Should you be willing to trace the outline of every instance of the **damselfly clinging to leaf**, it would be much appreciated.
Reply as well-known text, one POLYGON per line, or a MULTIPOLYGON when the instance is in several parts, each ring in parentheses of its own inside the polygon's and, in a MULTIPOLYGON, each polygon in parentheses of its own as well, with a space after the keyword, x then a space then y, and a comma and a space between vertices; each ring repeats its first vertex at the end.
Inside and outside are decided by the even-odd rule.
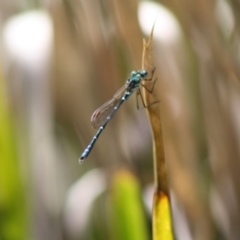
POLYGON ((117 92, 113 97, 113 98, 104 104, 94 112, 91 118, 91 122, 93 127, 95 128, 99 128, 97 132, 87 147, 84 151, 79 159, 79 163, 82 163, 87 156, 88 156, 101 133, 104 129, 105 127, 115 114, 123 102, 124 102, 131 96, 133 92, 137 90, 137 95, 139 94, 142 100, 144 107, 147 107, 144 103, 141 92, 140 87, 141 86, 143 86, 148 92, 152 93, 152 91, 154 86, 155 80, 152 87, 152 89, 149 89, 141 83, 142 80, 147 81, 151 81, 155 69, 153 69, 151 78, 147 79, 148 78, 144 78, 149 74, 146 70, 136 71, 132 71, 131 74, 130 78, 126 81, 125 85, 117 91, 117 92))

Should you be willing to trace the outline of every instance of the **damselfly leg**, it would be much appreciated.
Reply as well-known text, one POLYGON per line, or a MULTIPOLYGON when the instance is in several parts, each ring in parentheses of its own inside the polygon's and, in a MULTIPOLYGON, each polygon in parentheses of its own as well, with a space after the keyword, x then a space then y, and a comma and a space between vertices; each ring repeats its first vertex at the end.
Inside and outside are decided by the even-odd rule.
MULTIPOLYGON (((144 100, 142 94, 141 89, 140 87, 137 91, 136 97, 137 105, 137 109, 139 110, 150 107, 152 105, 159 102, 158 100, 151 103, 147 105, 144 100), (138 98, 138 96, 140 96, 143 107, 139 107, 138 98)), ((147 88, 141 81, 141 86, 145 88, 150 94, 152 94, 155 86, 155 84, 157 80, 157 79, 156 77, 152 84, 151 89, 147 88)), ((151 76, 149 79, 145 78, 143 78, 143 81, 152 81, 154 74, 156 68, 155 67, 152 71, 151 76)))

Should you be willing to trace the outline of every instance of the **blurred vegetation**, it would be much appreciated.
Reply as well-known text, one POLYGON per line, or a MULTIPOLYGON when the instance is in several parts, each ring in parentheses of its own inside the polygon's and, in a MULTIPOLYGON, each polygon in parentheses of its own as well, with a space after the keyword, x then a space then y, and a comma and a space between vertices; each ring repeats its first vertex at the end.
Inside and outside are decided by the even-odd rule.
POLYGON ((147 231, 146 217, 144 215, 142 210, 143 206, 142 206, 140 190, 137 181, 131 174, 126 171, 120 171, 114 176, 113 181, 111 195, 112 211, 113 227, 112 234, 111 238, 118 239, 124 239, 128 240, 137 239, 142 240, 149 239, 147 231))
MULTIPOLYGON (((147 22, 148 18, 138 15, 141 1, 112 1, 108 0, 70 1, 0 1, 1 54, 0 68, 0 239, 6 240, 21 239, 62 239, 67 240, 84 239, 151 239, 151 204, 153 200, 153 177, 152 144, 150 128, 145 111, 137 111, 134 97, 130 98, 121 108, 103 132, 85 163, 78 165, 78 158, 96 131, 91 128, 90 118, 92 113, 112 96, 124 84, 132 69, 141 69, 142 40, 145 36, 140 22, 147 22), (9 19, 35 9, 47 11, 53 23, 53 37, 47 47, 40 48, 26 61, 27 53, 20 57, 7 47, 6 28, 9 19)), ((178 31, 169 38, 171 27, 165 29, 165 35, 157 26, 157 22, 165 23, 160 13, 154 30, 153 55, 158 80, 154 90, 160 101, 157 107, 162 119, 163 138, 167 169, 167 174, 172 203, 173 225, 176 239, 193 240, 240 239, 240 151, 240 83, 239 61, 240 45, 240 4, 238 0, 163 1, 154 1, 169 10, 177 24, 178 31)), ((29 41, 37 33, 30 33, 29 41)))
POLYGON ((12 116, 9 110, 9 104, 6 93, 6 88, 5 83, 1 69, 0 70, 0 166, 0 190, 1 188, 0 197, 0 235, 2 239, 26 239, 27 229, 27 222, 26 218, 27 216, 26 212, 27 212, 25 200, 25 195, 26 193, 23 187, 23 182, 20 175, 20 171, 19 166, 16 146, 15 131, 12 116))

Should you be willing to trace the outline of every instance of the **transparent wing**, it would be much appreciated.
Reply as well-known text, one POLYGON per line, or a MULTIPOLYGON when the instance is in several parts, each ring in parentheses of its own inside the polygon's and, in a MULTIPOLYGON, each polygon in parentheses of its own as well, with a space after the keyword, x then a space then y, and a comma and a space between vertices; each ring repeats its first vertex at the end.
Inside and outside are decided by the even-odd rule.
POLYGON ((108 101, 96 110, 93 114, 91 118, 91 121, 93 128, 98 128, 106 123, 107 119, 107 118, 112 112, 115 106, 120 102, 121 98, 125 92, 127 87, 127 84, 126 84, 122 87, 121 87, 113 97, 112 99, 108 101))

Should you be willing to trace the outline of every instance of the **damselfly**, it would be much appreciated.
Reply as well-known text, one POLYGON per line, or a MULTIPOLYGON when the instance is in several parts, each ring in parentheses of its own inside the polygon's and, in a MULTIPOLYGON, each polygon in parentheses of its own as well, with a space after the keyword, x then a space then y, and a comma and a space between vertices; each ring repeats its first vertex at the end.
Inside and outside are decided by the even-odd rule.
MULTIPOLYGON (((146 70, 142 70, 140 71, 132 71, 131 74, 130 78, 126 81, 125 85, 117 91, 117 92, 113 97, 113 98, 104 104, 94 112, 91 118, 91 122, 93 127, 95 128, 99 128, 95 135, 87 147, 84 151, 79 159, 79 163, 82 163, 87 157, 91 151, 94 145, 101 133, 104 129, 108 123, 113 117, 123 102, 124 102, 131 96, 133 92, 137 90, 137 95, 140 94, 142 101, 143 101, 142 95, 139 87, 142 86, 146 88, 149 92, 152 92, 153 86, 154 88, 154 82, 151 90, 150 90, 145 87, 141 82, 143 80, 147 81, 151 81, 152 77, 149 79, 144 78, 149 74, 146 70)), ((155 69, 151 72, 153 76, 153 73, 155 69)), ((146 107, 144 103, 144 101, 143 103, 144 107, 146 107)))

